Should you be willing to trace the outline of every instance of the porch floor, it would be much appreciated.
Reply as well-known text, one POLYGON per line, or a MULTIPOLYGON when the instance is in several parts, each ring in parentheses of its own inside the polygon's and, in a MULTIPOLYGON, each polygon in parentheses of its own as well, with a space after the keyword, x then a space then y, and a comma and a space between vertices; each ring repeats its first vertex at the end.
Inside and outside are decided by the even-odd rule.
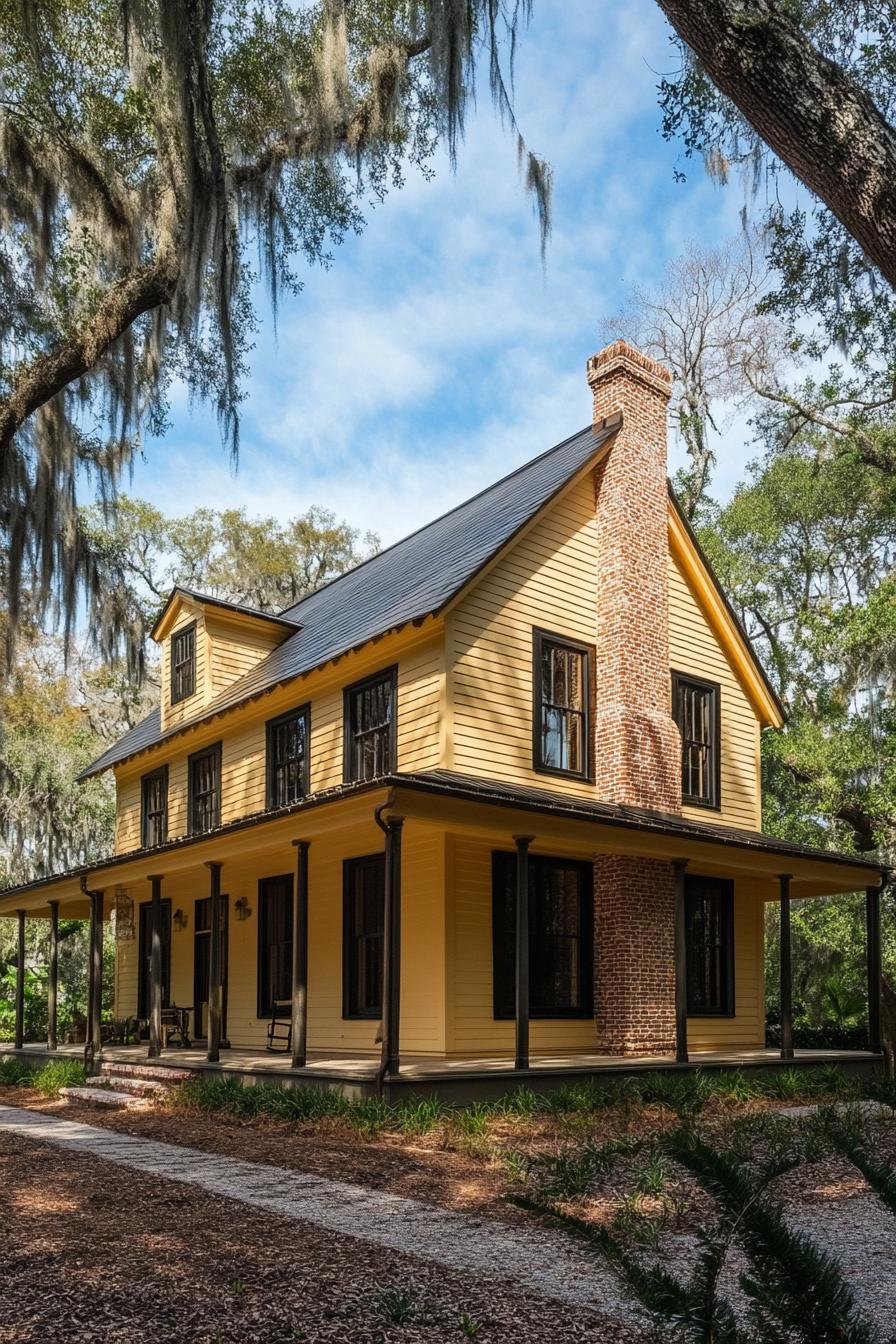
MULTIPOLYGON (((436 1095, 459 1102, 497 1097, 521 1085, 542 1092, 591 1077, 618 1078, 654 1071, 681 1071, 733 1069, 759 1070, 836 1064, 850 1071, 868 1071, 881 1061, 881 1056, 866 1051, 796 1050, 793 1061, 783 1061, 774 1047, 727 1051, 692 1051, 688 1064, 678 1064, 671 1054, 628 1058, 597 1054, 533 1056, 528 1070, 516 1070, 513 1058, 412 1056, 402 1061, 400 1076, 385 1083, 385 1096, 436 1095)), ((223 1048, 218 1064, 210 1064, 201 1045, 187 1049, 168 1047, 152 1065, 242 1078, 246 1083, 266 1082, 290 1086, 303 1084, 340 1090, 355 1096, 370 1095, 375 1088, 380 1056, 372 1052, 347 1054, 311 1052, 305 1069, 292 1070, 290 1056, 257 1049, 223 1048)), ((107 1062, 137 1065, 149 1063, 145 1042, 137 1046, 104 1045, 101 1058, 107 1062)), ((0 1056, 15 1055, 36 1062, 50 1057, 45 1045, 31 1042, 20 1051, 0 1042, 0 1056)), ((53 1058, 83 1059, 84 1045, 59 1045, 53 1058)))

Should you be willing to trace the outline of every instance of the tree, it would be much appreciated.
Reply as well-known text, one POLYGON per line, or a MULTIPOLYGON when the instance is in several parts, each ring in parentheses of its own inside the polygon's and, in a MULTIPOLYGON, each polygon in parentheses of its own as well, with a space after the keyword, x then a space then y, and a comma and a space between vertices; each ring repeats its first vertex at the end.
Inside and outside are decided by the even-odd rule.
MULTIPOLYGON (((406 166, 425 167, 441 135, 455 154, 478 44, 488 52, 492 92, 503 114, 513 117, 499 54, 503 32, 514 34, 525 4, 505 10, 492 0, 423 4, 413 0, 322 0, 302 6, 271 0, 49 0, 0 6, 3 69, 0 254, 0 588, 8 598, 7 657, 20 623, 19 591, 26 589, 41 617, 55 604, 67 633, 83 600, 89 606, 89 625, 107 658, 122 642, 136 665, 141 645, 77 514, 77 483, 89 471, 108 502, 145 426, 159 432, 166 424, 166 389, 175 377, 216 405, 224 439, 236 455, 241 381, 255 324, 252 302, 253 265, 265 277, 274 306, 280 292, 300 289, 298 262, 325 263, 346 232, 362 227, 361 201, 400 185, 406 166)), ((545 236, 548 226, 549 170, 519 142, 545 236)))

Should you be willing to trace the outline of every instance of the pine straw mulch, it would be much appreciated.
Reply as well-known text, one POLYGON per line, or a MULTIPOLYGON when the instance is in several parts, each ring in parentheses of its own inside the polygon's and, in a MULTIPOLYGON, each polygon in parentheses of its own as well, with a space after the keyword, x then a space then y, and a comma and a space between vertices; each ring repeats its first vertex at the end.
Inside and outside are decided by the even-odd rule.
POLYGON ((161 1181, 94 1159, 70 1154, 24 1136, 7 1135, 0 1153, 0 1223, 4 1228, 0 1301, 0 1340, 5 1344, 143 1344, 148 1339, 163 1344, 284 1344, 288 1341, 337 1341, 349 1344, 444 1342, 474 1337, 486 1344, 556 1344, 557 1340, 632 1343, 654 1339, 648 1327, 633 1327, 519 1291, 512 1284, 454 1271, 220 1198, 181 1183, 161 1181), (403 1295, 413 1312, 402 1325, 390 1320, 383 1294, 388 1289, 403 1295))

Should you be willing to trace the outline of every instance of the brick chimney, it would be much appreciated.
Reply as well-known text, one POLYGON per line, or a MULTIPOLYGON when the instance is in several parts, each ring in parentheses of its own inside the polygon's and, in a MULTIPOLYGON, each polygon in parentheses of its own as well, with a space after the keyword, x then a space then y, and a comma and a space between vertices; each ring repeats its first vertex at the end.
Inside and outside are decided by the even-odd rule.
POLYGON ((596 707, 596 782, 599 795, 609 801, 665 811, 681 811, 680 739, 670 715, 668 576, 667 409, 672 377, 666 368, 622 341, 617 341, 589 359, 587 367, 595 424, 617 411, 624 420, 597 472, 598 588, 597 592, 596 707))
MULTIPOLYGON (((619 340, 588 360, 587 377, 594 396, 594 424, 619 411, 623 422, 596 474, 598 557, 595 745, 596 785, 599 796, 613 802, 669 812, 681 812, 680 734, 670 715, 668 573, 667 410, 672 378, 663 366, 619 340)), ((665 1053, 675 1048, 674 959, 674 876, 670 863, 619 853, 597 855, 594 865, 595 931, 595 1019, 601 1050, 618 1055, 665 1053)))

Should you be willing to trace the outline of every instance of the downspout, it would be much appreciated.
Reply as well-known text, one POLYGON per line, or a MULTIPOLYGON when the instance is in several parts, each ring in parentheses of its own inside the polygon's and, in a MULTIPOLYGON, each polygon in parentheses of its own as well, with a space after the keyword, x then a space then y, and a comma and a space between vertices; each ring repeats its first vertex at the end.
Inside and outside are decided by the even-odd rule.
MULTIPOLYGON (((385 842, 386 865, 390 860, 390 831, 388 825, 382 819, 384 813, 394 805, 394 790, 390 790, 385 800, 374 809, 374 821, 384 834, 385 842)), ((376 1097, 382 1099, 384 1081, 387 1068, 387 1062, 386 1058, 382 1058, 375 1074, 376 1097)), ((385 1027, 385 1005, 384 1003, 378 1038, 381 1042, 385 1027)), ((389 935, 384 928, 384 938, 389 935)))

